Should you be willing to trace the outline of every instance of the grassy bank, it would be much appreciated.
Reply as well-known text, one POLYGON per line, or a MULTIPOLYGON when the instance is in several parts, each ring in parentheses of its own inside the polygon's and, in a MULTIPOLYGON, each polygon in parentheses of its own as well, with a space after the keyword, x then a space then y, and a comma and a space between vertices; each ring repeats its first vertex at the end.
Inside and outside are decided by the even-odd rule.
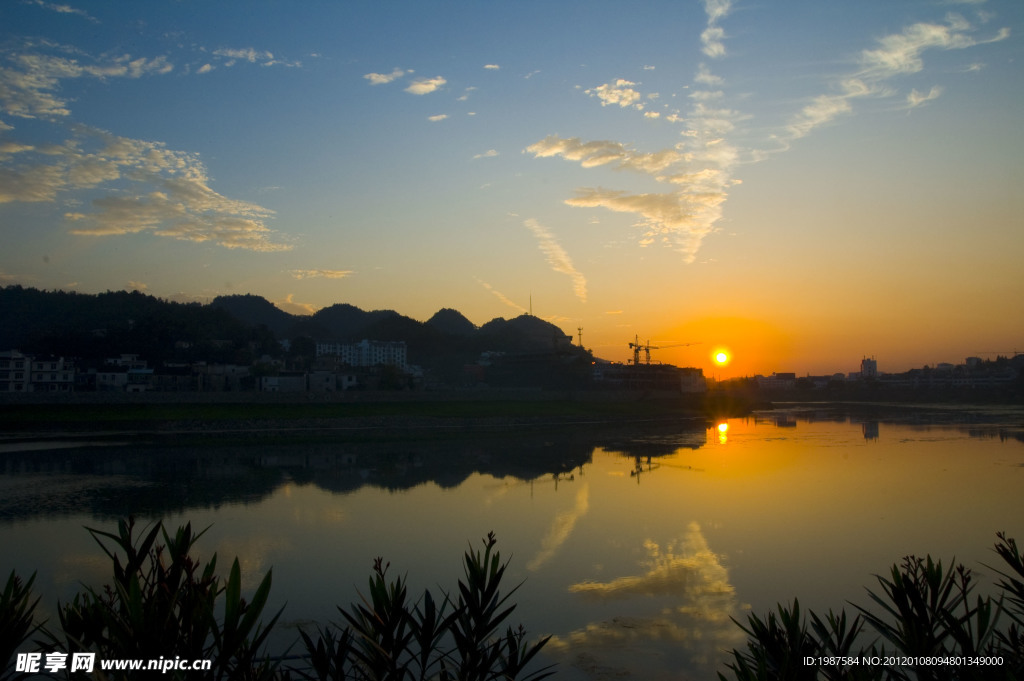
POLYGON ((5 404, 0 410, 0 434, 7 438, 24 439, 72 435, 146 436, 158 434, 181 436, 198 435, 217 437, 232 434, 290 437, 347 431, 353 436, 415 437, 432 433, 493 429, 516 430, 526 428, 580 426, 593 427, 672 422, 708 416, 708 406, 702 398, 678 396, 640 399, 520 399, 370 400, 323 402, 241 402, 193 403, 188 402, 68 403, 5 404))

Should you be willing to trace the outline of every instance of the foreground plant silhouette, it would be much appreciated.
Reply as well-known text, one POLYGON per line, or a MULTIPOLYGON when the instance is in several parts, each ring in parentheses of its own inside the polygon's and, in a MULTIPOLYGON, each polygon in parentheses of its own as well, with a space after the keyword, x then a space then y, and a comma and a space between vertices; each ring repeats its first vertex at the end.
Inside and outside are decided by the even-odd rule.
POLYGON ((533 644, 526 644, 526 633, 522 626, 501 628, 517 606, 508 602, 518 586, 503 596, 499 587, 508 563, 501 563, 494 536, 491 532, 484 541, 484 550, 468 550, 463 557, 464 578, 459 580, 457 597, 446 593, 439 601, 427 589, 416 603, 409 602, 405 583, 400 577, 388 583, 386 575, 389 565, 377 558, 369 584, 369 596, 345 609, 338 608, 347 624, 340 630, 334 626, 320 629, 316 640, 302 631, 303 642, 310 653, 314 673, 303 676, 321 681, 349 679, 375 681, 388 679, 482 681, 520 679, 538 681, 553 674, 549 666, 523 676, 526 668, 551 637, 546 637, 533 644))
POLYGON ((37 632, 42 625, 35 622, 35 611, 39 598, 33 598, 32 588, 35 578, 35 574, 25 582, 12 571, 0 597, 0 662, 4 665, 0 670, 0 681, 6 681, 19 678, 21 676, 11 669, 9 663, 19 646, 37 632))
MULTIPOLYGON (((249 602, 241 596, 241 571, 236 557, 226 580, 216 574, 216 554, 203 566, 192 554, 196 542, 203 533, 194 533, 189 523, 170 536, 159 522, 136 539, 134 519, 119 521, 117 534, 86 528, 113 563, 113 582, 99 591, 89 588, 58 608, 59 632, 49 634, 52 643, 65 653, 95 652, 98 659, 156 659, 211 660, 211 670, 187 672, 189 679, 274 679, 277 667, 266 659, 264 648, 269 632, 280 615, 280 610, 265 624, 260 620, 271 588, 272 576, 268 571, 249 602)), ((138 679, 153 672, 137 672, 138 679)))
POLYGON ((739 625, 749 637, 746 650, 734 650, 728 667, 738 681, 795 680, 867 680, 876 681, 1015 680, 1024 678, 1024 562, 1015 540, 1000 532, 995 549, 1009 568, 1008 573, 996 570, 1002 595, 998 599, 973 597, 974 580, 971 570, 960 564, 948 570, 929 556, 922 559, 910 555, 899 565, 893 565, 888 577, 877 576, 881 592, 867 591, 878 612, 856 605, 859 612, 851 621, 844 610, 822 618, 810 611, 810 625, 801 615, 799 603, 795 598, 791 607, 781 605, 764 617, 749 615, 747 626, 739 625), (1000 659, 1000 664, 935 664, 936 658, 954 662, 957 658, 1000 659), (823 658, 845 658, 855 663, 823 664, 823 658), (1003 629, 998 626, 1004 616, 1009 621, 1003 629), (878 636, 865 644, 872 631, 878 636), (865 665, 866 658, 878 661, 865 665))
MULTIPOLYGON (((202 564, 192 555, 199 536, 187 523, 172 536, 158 523, 137 535, 134 519, 119 520, 117 533, 86 528, 112 562, 114 579, 100 590, 89 588, 58 608, 58 629, 52 631, 35 622, 34 575, 25 583, 12 572, 0 600, 0 681, 28 677, 14 669, 13 658, 30 638, 41 631, 40 651, 70 653, 95 652, 97 660, 210 660, 210 669, 161 673, 159 678, 217 680, 279 680, 302 679, 373 681, 515 681, 538 681, 554 673, 548 668, 526 673, 526 668, 551 637, 528 645, 524 628, 505 625, 516 606, 508 601, 518 587, 502 595, 499 585, 507 567, 496 550, 493 532, 484 541, 483 550, 467 550, 457 596, 445 594, 437 601, 428 590, 415 602, 409 600, 404 579, 387 580, 388 564, 377 558, 369 582, 369 594, 346 609, 338 607, 346 626, 322 628, 315 636, 300 632, 307 655, 292 656, 288 666, 266 653, 267 638, 283 609, 276 612, 265 625, 261 620, 271 587, 271 571, 266 574, 248 602, 241 594, 241 571, 236 557, 226 580, 217 575, 217 556, 202 564)), ((138 679, 155 678, 154 670, 108 673, 97 665, 93 673, 59 671, 63 678, 138 679)))

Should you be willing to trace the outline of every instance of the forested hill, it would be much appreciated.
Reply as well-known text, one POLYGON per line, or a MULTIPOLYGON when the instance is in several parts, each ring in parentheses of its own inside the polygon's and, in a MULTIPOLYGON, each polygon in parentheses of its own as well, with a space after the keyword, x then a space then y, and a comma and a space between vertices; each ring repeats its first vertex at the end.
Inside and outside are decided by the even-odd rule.
POLYGON ((9 286, 0 288, 0 349, 85 358, 100 358, 135 352, 152 362, 170 359, 205 359, 241 362, 238 352, 275 354, 280 340, 355 342, 362 339, 406 341, 411 362, 428 362, 431 357, 455 359, 488 350, 515 352, 540 352, 565 343, 565 333, 555 325, 527 314, 510 320, 496 318, 478 328, 456 310, 442 309, 424 323, 390 310, 365 311, 349 304, 336 304, 309 315, 294 315, 281 310, 265 299, 254 295, 220 296, 207 304, 172 302, 138 292, 114 291, 90 294, 9 286))

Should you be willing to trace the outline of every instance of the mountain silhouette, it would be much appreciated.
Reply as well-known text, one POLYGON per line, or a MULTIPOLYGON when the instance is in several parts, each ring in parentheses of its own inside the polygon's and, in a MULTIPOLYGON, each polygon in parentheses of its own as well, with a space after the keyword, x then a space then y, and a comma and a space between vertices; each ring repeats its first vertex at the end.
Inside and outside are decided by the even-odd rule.
POLYGON ((443 333, 458 336, 471 336, 477 331, 477 327, 458 311, 450 308, 442 308, 429 319, 426 324, 443 333))
POLYGON ((281 310, 265 298, 251 294, 219 296, 207 304, 170 302, 136 291, 86 294, 8 286, 0 288, 0 348, 76 357, 101 358, 136 352, 152 363, 172 359, 189 359, 211 346, 222 348, 223 361, 245 361, 245 354, 266 352, 273 342, 301 338, 329 342, 355 342, 363 339, 406 342, 410 362, 429 364, 433 359, 454 367, 473 360, 483 351, 514 353, 542 353, 568 349, 572 339, 554 324, 527 314, 511 319, 495 318, 478 328, 456 309, 442 308, 424 323, 392 310, 365 311, 348 303, 333 304, 311 315, 295 315, 281 310), (193 348, 191 355, 183 356, 181 347, 193 348))
POLYGON ((250 294, 219 296, 210 301, 210 307, 224 309, 236 319, 251 326, 265 326, 279 337, 286 337, 290 332, 296 321, 295 316, 281 310, 265 299, 260 296, 250 294))

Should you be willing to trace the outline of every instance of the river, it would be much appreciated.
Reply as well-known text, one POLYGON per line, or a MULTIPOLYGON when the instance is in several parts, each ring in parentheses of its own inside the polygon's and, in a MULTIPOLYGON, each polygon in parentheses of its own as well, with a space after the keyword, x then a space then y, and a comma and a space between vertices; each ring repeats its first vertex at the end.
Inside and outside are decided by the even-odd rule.
POLYGON ((390 574, 406 574, 412 589, 455 589, 463 552, 493 530, 503 558, 510 560, 509 585, 521 582, 514 617, 533 635, 552 634, 545 656, 558 665, 557 679, 712 679, 744 637, 734 622, 799 597, 801 606, 820 612, 867 603, 866 591, 904 555, 928 555, 974 568, 987 589, 999 560, 992 548, 999 530, 1024 542, 1024 415, 1020 408, 937 408, 849 410, 827 405, 784 405, 774 410, 718 422, 700 420, 611 430, 581 427, 363 444, 334 440, 291 445, 174 447, 52 441, 0 445, 0 572, 36 573, 42 612, 52 619, 56 599, 67 600, 84 585, 108 583, 110 566, 83 526, 112 530, 120 516, 210 528, 198 544, 201 557, 217 552, 224 567, 237 555, 247 589, 273 568, 272 608, 285 607, 273 643, 286 647, 299 629, 340 619, 334 605, 356 601, 377 555, 390 562, 390 574))

